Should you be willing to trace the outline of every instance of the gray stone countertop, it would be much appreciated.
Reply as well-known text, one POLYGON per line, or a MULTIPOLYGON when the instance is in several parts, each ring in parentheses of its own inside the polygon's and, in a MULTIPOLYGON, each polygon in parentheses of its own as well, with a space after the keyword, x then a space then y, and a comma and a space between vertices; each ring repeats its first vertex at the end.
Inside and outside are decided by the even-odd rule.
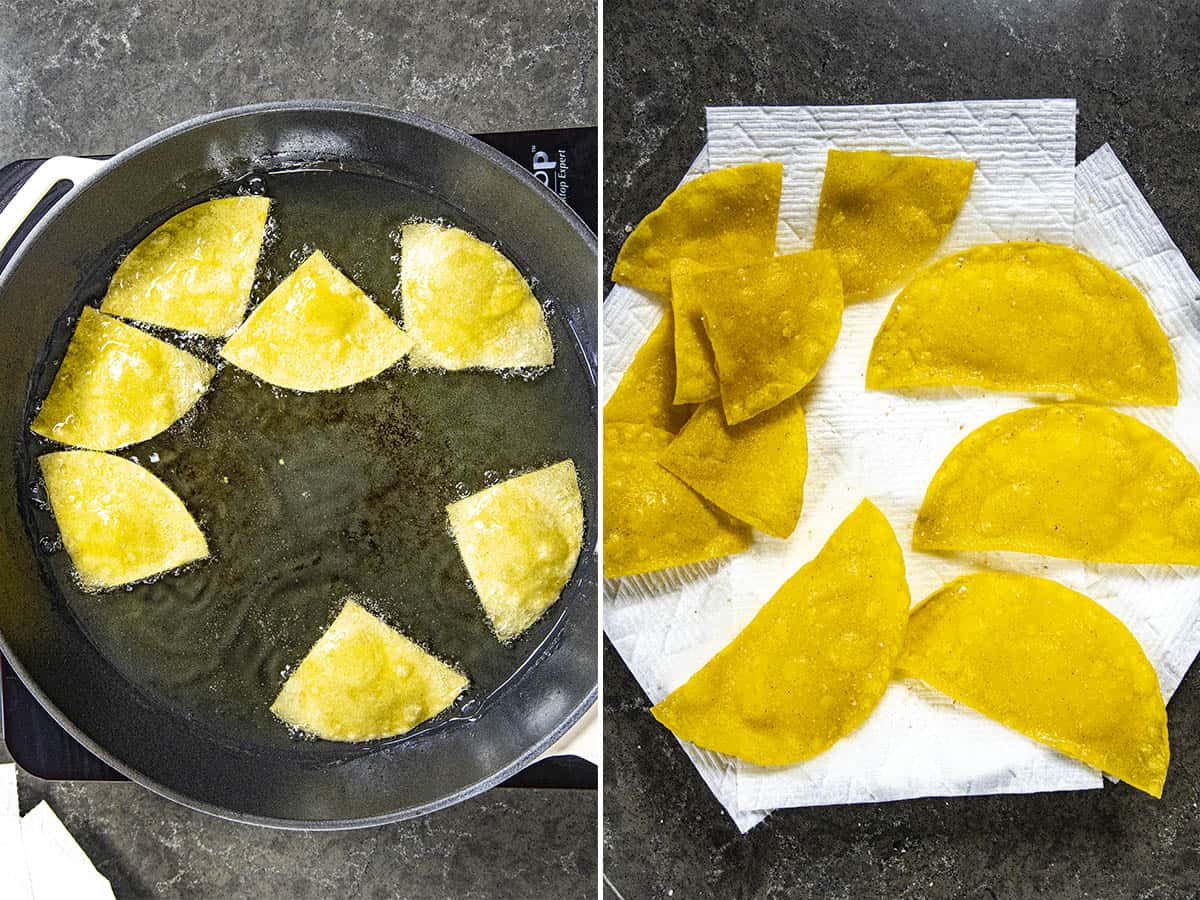
MULTIPOLYGON (((374 2, 333 4, 272 0, 245 2, 42 0, 0 0, 0 162, 59 153, 106 154, 195 114, 252 102, 296 98, 333 98, 361 101, 411 111, 473 132, 596 124, 596 10, 591 0, 534 4, 517 0, 472 0, 413 4, 374 2)), ((253 897, 558 898, 595 896, 597 794, 593 791, 499 789, 423 819, 380 828, 340 833, 289 833, 233 824, 192 812, 127 783, 47 783, 22 774, 19 784, 23 811, 46 798, 121 897, 253 897)))
MULTIPOLYGON (((747 104, 836 104, 1046 96, 1079 98, 1078 157, 1109 141, 1193 266, 1200 267, 1200 7, 1189 0, 1030 2, 1022 0, 828 0, 790 4, 718 2, 652 5, 634 0, 607 0, 605 10, 606 263, 610 267, 628 226, 636 224, 676 183, 704 142, 704 106, 747 104)), ((740 836, 670 735, 649 716, 647 698, 609 645, 604 660, 606 735, 604 856, 611 897, 642 898, 1022 898, 1196 898, 1200 891, 1200 674, 1193 669, 1169 705, 1172 759, 1164 797, 1157 802, 1121 784, 1098 791, 1022 796, 923 800, 778 812, 746 836, 740 836)))

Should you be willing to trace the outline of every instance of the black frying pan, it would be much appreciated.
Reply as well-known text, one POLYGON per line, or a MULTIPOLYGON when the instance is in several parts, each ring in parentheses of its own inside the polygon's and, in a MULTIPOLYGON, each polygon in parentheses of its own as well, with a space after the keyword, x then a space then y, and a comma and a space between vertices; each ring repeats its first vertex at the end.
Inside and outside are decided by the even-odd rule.
MULTIPOLYGON (((185 805, 231 819, 280 827, 332 829, 378 824, 428 813, 486 790, 527 765, 565 733, 596 699, 596 249, 593 235, 558 200, 511 161, 465 134, 427 121, 362 105, 331 102, 296 102, 252 106, 201 117, 153 136, 115 157, 74 187, 25 240, 0 278, 0 354, 4 362, 0 394, 0 426, 6 442, 0 461, 0 644, 21 678, 50 713, 88 749, 133 780, 185 805), (65 555, 47 540, 47 514, 36 504, 35 455, 51 447, 31 444, 27 424, 58 364, 73 314, 97 296, 123 236, 143 234, 173 211, 206 195, 226 193, 252 170, 265 178, 296 171, 348 172, 396 183, 423 205, 493 241, 534 281, 540 298, 549 303, 562 382, 546 381, 571 408, 554 412, 559 445, 542 453, 575 458, 583 488, 587 532, 579 566, 558 604, 517 644, 480 658, 488 691, 398 741, 353 745, 298 741, 259 722, 249 725, 197 710, 124 663, 111 631, 101 640, 82 603, 131 604, 120 594, 80 600, 63 574, 65 555)), ((241 376, 222 372, 231 385, 199 415, 235 414, 243 395, 272 408, 294 402, 301 429, 306 416, 325 426, 330 415, 311 398, 281 398, 241 376)), ((181 600, 214 616, 222 610, 211 584, 187 573, 164 583, 184 592, 191 578, 201 587, 181 600)), ((495 374, 452 377, 467 410, 472 386, 495 391, 495 374)), ((191 650, 171 646, 173 623, 150 619, 137 627, 163 641, 163 655, 191 650)), ((354 588, 360 573, 343 564, 312 589, 354 588)), ((374 539, 349 528, 330 536, 350 558, 374 539)), ((415 564, 396 576, 395 594, 419 595, 423 569, 415 564)), ((185 495, 187 470, 201 467, 177 454, 173 473, 156 472, 185 495)), ((328 610, 315 612, 281 658, 295 657, 328 610)), ((287 516, 263 524, 267 537, 287 532, 287 516)), ((266 659, 262 679, 265 690, 280 676, 266 659)), ((292 433, 293 444, 321 446, 323 430, 311 441, 292 433)), ((458 438, 486 445, 489 436, 464 433, 458 438)), ((376 595, 388 575, 371 569, 376 595)), ((452 573, 453 563, 443 547, 438 565, 452 573)), ((461 629, 482 627, 460 611, 461 629)), ((344 231, 355 229, 353 210, 347 210, 344 231)), ((257 591, 271 589, 270 575, 262 575, 257 591)), ((246 476, 269 496, 269 482, 246 476)), ((285 596, 266 609, 287 609, 285 596)), ((469 448, 482 461, 487 446, 469 448)), ((495 425, 521 431, 520 421, 495 425)), ((439 589, 431 571, 429 593, 439 589)))

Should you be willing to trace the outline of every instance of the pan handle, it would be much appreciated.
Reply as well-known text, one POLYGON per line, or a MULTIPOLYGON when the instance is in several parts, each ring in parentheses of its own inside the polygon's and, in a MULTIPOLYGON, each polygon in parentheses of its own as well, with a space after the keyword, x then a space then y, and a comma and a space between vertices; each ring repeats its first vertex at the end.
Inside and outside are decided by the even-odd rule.
POLYGON ((61 181, 66 180, 77 186, 103 165, 104 161, 70 156, 59 156, 49 159, 38 167, 0 212, 0 249, 4 248, 51 189, 61 181))
POLYGON ((595 702, 584 714, 551 748, 541 755, 539 759, 562 756, 576 756, 599 766, 602 746, 602 730, 599 713, 599 703, 595 702))

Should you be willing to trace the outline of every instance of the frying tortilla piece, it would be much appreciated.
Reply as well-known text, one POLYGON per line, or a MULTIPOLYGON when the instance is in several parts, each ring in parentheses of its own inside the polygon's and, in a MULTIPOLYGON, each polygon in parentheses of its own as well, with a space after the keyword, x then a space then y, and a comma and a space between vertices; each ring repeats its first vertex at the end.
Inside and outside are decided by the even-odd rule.
POLYGON ((707 289, 707 281, 701 276, 704 270, 701 265, 689 260, 678 260, 672 263, 671 300, 674 330, 675 369, 676 373, 674 403, 678 405, 700 403, 720 396, 720 387, 713 350, 703 324, 702 299, 707 289))
POLYGON ((949 232, 966 200, 976 165, 971 161, 918 156, 895 155, 880 151, 849 152, 830 149, 822 185, 813 248, 833 251, 841 275, 846 301, 874 298, 900 283, 934 253, 949 232))
POLYGON ((205 537, 179 497, 165 484, 142 466, 120 457, 88 450, 73 450, 45 454, 38 458, 46 486, 47 496, 67 552, 85 589, 95 591, 140 581, 209 556, 205 537))
POLYGON ((409 363, 415 368, 466 369, 501 369, 546 367, 554 364, 554 351, 544 311, 520 271, 500 251, 463 230, 430 223, 406 224, 401 235, 401 281, 404 325, 415 342, 409 363))
POLYGON ((284 683, 270 710, 284 722, 315 737, 342 742, 369 741, 403 734, 449 707, 470 683, 465 676, 377 618, 352 599, 346 600, 339 614, 284 683))
POLYGON ((754 163, 708 172, 677 187, 655 210, 645 217, 625 240, 612 271, 612 281, 663 294, 670 290, 670 266, 674 260, 685 259, 735 266, 770 257, 774 254, 783 174, 782 163, 754 163))
POLYGON ((245 315, 264 238, 271 200, 265 197, 241 196, 210 200, 191 207, 167 220, 147 236, 122 260, 110 282, 100 311, 140 322, 213 337, 224 337, 239 327, 245 315))
POLYGON ((651 709, 655 718, 683 740, 760 765, 787 765, 815 757, 860 726, 879 704, 903 645, 910 600, 902 553, 888 521, 868 499, 843 521, 814 559, 798 570, 768 601, 741 633, 680 687, 651 709))
POLYGON ((747 266, 712 270, 697 274, 706 282, 701 302, 705 328, 712 345, 719 376, 721 397, 727 423, 732 426, 758 415, 799 392, 814 378, 836 342, 841 326, 843 308, 841 284, 832 254, 826 251, 810 251, 781 256, 747 266))
POLYGON ((51 388, 31 426, 35 433, 61 443, 101 451, 113 450, 140 442, 164 431, 191 409, 207 389, 216 369, 186 352, 90 307, 84 307, 51 388))
POLYGON ((1139 643, 1122 622, 1090 598, 1048 579, 1008 572, 992 571, 960 577, 937 590, 912 612, 903 654, 897 664, 897 674, 915 678, 1012 729, 1112 775, 1157 798, 1161 797, 1170 757, 1166 711, 1157 676, 1139 643))
POLYGON ((984 244, 943 259, 917 276, 897 297, 875 340, 867 370, 867 388, 880 389, 962 385, 1009 392, 1050 392, 1106 404, 1177 404, 1178 396, 1176 366, 1167 337, 1144 296, 1132 282, 1100 262, 1064 245, 1027 242, 984 244))
POLYGON ((350 279, 338 270, 320 251, 314 252, 262 301, 220 351, 225 360, 271 384, 302 392, 334 390, 369 379, 397 363, 414 346, 410 337, 350 279))
POLYGON ((658 458, 659 463, 712 503, 739 520, 776 537, 787 538, 793 531, 801 514, 808 457, 805 417, 798 395, 748 421, 732 426, 726 425, 719 400, 701 404, 680 433, 658 458))
POLYGON ((606 578, 624 577, 713 559, 745 551, 750 545, 750 529, 709 504, 702 497, 656 462, 657 456, 672 442, 671 433, 651 426, 632 424, 607 424, 604 430, 603 498, 604 502, 604 573, 606 578))
POLYGON ((558 598, 575 570, 583 540, 583 508, 574 461, 566 460, 551 466, 513 478, 447 505, 452 533, 473 585, 499 640, 507 643, 526 631, 558 598))
POLYGON ((676 378, 673 317, 665 314, 638 351, 604 408, 604 420, 606 424, 620 422, 645 424, 676 433, 688 419, 692 407, 673 405, 676 378))
POLYGON ((915 524, 913 541, 915 549, 951 551, 1006 550, 1098 562, 1200 565, 1200 471, 1163 435, 1130 416, 1102 408, 1076 404, 1061 404, 1022 409, 991 420, 968 435, 947 456, 930 482, 915 524))

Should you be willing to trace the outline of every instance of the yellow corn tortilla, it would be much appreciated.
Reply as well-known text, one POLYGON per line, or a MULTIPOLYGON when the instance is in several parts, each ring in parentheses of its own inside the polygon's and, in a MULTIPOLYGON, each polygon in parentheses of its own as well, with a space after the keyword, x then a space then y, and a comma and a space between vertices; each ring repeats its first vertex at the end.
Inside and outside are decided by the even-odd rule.
POLYGON ((1178 399, 1176 368, 1168 340, 1144 296, 1130 281, 1096 260, 1066 246, 1028 242, 986 244, 943 259, 917 276, 898 296, 875 339, 867 371, 868 389, 964 385, 1004 391, 1054 392, 1105 404, 1175 404, 1178 399))
POLYGON ((720 381, 720 392, 727 424, 736 425, 772 407, 802 390, 815 376, 832 349, 840 332, 843 307, 840 279, 831 254, 825 251, 811 251, 781 256, 752 265, 708 271, 696 275, 705 281, 706 290, 701 301, 705 328, 712 345, 720 381))
POLYGON ((681 429, 692 408, 673 405, 675 379, 674 330, 672 315, 664 315, 638 351, 604 408, 604 420, 606 424, 619 422, 647 424, 674 433, 681 429))
POLYGON ((495 369, 544 367, 554 364, 554 350, 542 307, 516 266, 495 248, 461 229, 420 222, 403 227, 401 241, 401 280, 404 326, 415 342, 410 359, 412 367, 457 370, 472 368, 495 369))
POLYGON ((612 281, 663 294, 670 289, 670 267, 673 260, 684 259, 734 266, 769 257, 774 254, 783 171, 781 163, 753 163, 709 172, 681 185, 665 198, 661 205, 642 220, 624 242, 612 271, 612 281))
POLYGON ((403 734, 449 707, 469 684, 467 678, 364 609, 355 600, 347 600, 333 623, 317 641, 283 685, 270 710, 281 720, 307 733, 327 740, 348 742, 372 740, 403 734))
POLYGON ((338 389, 370 378, 398 362, 412 347, 412 340, 357 285, 337 269, 320 251, 314 252, 263 300, 221 350, 221 355, 230 362, 269 383, 297 391, 309 392, 338 389))
POLYGON ((1200 564, 1200 472, 1166 437, 1133 418, 1104 408, 1065 403, 1024 409, 995 418, 972 432, 948 454, 929 485, 913 531, 915 549, 964 551, 1007 550, 1098 562, 1200 564))
POLYGON ((815 558, 796 572, 772 597, 740 634, 679 688, 651 709, 654 716, 680 739, 761 765, 789 765, 819 755, 863 723, 881 700, 903 644, 909 603, 903 556, 888 521, 870 501, 865 500, 836 530, 815 558))
POLYGON ((1157 798, 1161 796, 1169 761, 1167 716, 1156 673, 1136 639, 1122 622, 1094 601, 1051 580, 1016 573, 993 571, 960 577, 936 591, 913 611, 897 673, 919 680, 1016 731, 1108 773, 1157 798))
POLYGON ((583 539, 583 508, 576 471, 571 459, 513 478, 446 506, 453 536, 475 589, 500 641, 510 641, 527 630, 558 598, 575 569, 583 539))
POLYGON ((169 487, 143 467, 120 457, 88 450, 47 453, 39 458, 49 501, 66 549, 85 590, 99 590, 139 581, 208 556, 206 539, 179 497, 169 487))
POLYGON ((154 325, 216 337, 228 335, 242 322, 250 296, 271 202, 267 197, 239 196, 206 201, 186 209, 155 229, 126 256, 114 273, 100 308, 105 313, 154 325))
POLYGON ((739 520, 776 537, 787 538, 793 531, 801 514, 808 457, 804 411, 799 398, 794 396, 751 420, 732 426, 726 425, 719 401, 710 401, 700 406, 659 458, 659 463, 712 503, 739 520))
POLYGON ((629 576, 708 560, 744 551, 750 544, 750 530, 718 510, 655 461, 657 456, 670 444, 673 435, 650 425, 606 424, 604 431, 603 497, 604 505, 604 573, 607 578, 629 576))
POLYGON ((678 405, 699 403, 721 396, 713 350, 704 327, 701 301, 707 289, 707 283, 702 274, 703 270, 699 264, 689 260, 678 260, 672 263, 671 300, 674 327, 675 373, 674 403, 678 405))
POLYGON ((90 307, 84 307, 51 388, 31 426, 33 432, 61 443, 99 451, 112 450, 145 440, 163 431, 188 412, 207 389, 215 370, 203 360, 90 307))
POLYGON ((967 197, 975 168, 975 162, 920 156, 901 156, 879 151, 848 152, 830 149, 820 197, 813 248, 833 251, 841 274, 846 301, 876 297, 901 282, 931 256, 949 232, 967 197))

